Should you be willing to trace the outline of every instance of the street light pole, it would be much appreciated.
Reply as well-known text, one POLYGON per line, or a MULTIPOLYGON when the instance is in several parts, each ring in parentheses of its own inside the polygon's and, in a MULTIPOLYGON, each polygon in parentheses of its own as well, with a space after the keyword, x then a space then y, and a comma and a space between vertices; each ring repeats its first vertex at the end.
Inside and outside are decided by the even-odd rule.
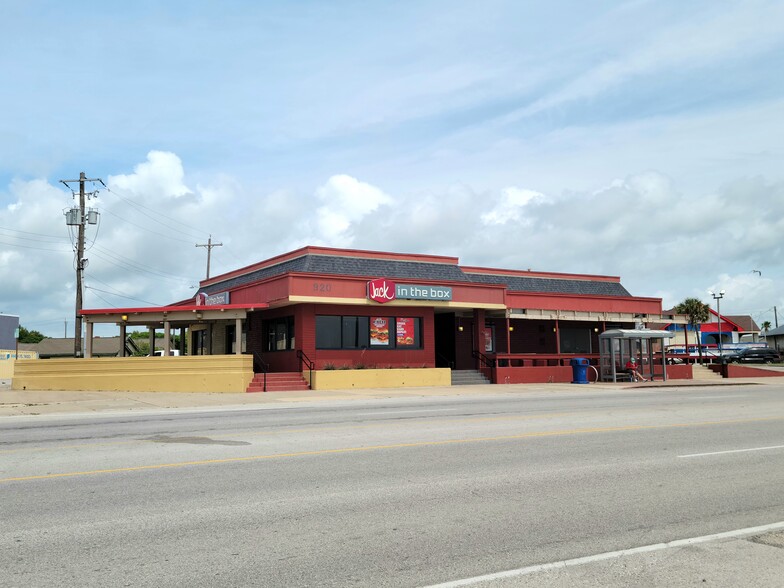
POLYGON ((713 292, 708 293, 716 300, 717 308, 718 332, 718 346, 719 356, 721 359, 722 353, 721 324, 720 305, 720 300, 725 296, 725 290, 722 290, 717 294, 713 292))

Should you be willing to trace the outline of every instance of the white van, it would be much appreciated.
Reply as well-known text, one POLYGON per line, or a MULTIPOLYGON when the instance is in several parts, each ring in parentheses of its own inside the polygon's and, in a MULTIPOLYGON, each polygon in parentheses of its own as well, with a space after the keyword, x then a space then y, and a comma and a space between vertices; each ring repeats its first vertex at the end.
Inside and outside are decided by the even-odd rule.
MULTIPOLYGON (((179 356, 180 354, 179 350, 172 350, 169 352, 169 356, 179 356)), ((164 350, 156 350, 154 353, 155 356, 164 356, 164 350)))

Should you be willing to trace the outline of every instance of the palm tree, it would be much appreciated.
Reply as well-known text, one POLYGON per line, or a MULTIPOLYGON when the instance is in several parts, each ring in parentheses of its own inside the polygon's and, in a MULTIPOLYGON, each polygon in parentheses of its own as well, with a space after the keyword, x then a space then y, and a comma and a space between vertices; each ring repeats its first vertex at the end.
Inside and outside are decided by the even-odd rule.
MULTIPOLYGON (((710 315, 709 306, 696 298, 688 298, 674 307, 676 313, 688 315, 690 324, 697 334, 697 344, 699 359, 699 363, 703 364, 701 343, 699 336, 698 326, 707 321, 710 315)), ((686 350, 688 354, 688 341, 686 337, 686 350)))
POLYGON ((767 331, 770 330, 771 326, 771 322, 769 321, 763 321, 761 325, 761 329, 763 333, 763 335, 766 341, 767 334, 767 331))

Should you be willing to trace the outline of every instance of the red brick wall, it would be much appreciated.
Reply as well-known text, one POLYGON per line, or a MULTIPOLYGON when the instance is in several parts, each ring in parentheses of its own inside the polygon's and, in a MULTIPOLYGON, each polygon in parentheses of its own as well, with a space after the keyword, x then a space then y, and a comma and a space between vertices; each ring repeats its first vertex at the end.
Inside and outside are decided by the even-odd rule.
MULTIPOLYGON (((674 365, 668 365, 666 368, 668 379, 677 380, 687 379, 688 380, 693 379, 692 368, 691 364, 678 364, 674 365)), ((661 373, 661 367, 656 367, 656 373, 661 373)))
POLYGON ((751 378, 764 377, 784 377, 784 372, 769 370, 762 368, 757 368, 749 366, 730 364, 721 367, 726 369, 726 377, 731 378, 742 378, 747 377, 751 378))
MULTIPOLYGON (((572 381, 573 377, 573 372, 571 367, 556 366, 543 366, 539 367, 516 367, 496 368, 496 383, 501 384, 542 383, 568 383, 572 381)), ((589 379, 594 378, 589 373, 589 379)))

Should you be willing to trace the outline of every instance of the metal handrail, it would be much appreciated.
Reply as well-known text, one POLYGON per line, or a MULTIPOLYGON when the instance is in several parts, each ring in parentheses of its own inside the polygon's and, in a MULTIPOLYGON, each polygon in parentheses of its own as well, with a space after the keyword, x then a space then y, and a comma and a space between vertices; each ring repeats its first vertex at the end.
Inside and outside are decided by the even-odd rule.
POLYGON ((270 365, 263 360, 260 352, 253 350, 253 365, 254 373, 263 373, 263 391, 266 392, 267 390, 267 375, 269 371, 270 365))
POLYGON ((525 362, 542 361, 555 361, 561 367, 565 362, 568 366, 568 361, 576 357, 586 358, 594 362, 598 362, 600 358, 600 354, 596 353, 506 353, 498 353, 496 356, 496 361, 503 366, 504 362, 510 368, 513 361, 525 362))
POLYGON ((439 359, 451 369, 454 370, 455 368, 455 362, 451 361, 444 356, 443 354, 437 353, 436 354, 437 359, 439 359))
POLYGON ((495 368, 496 364, 495 359, 490 358, 475 349, 472 353, 472 357, 481 361, 486 367, 491 368, 495 368))
POLYGON ((300 372, 302 371, 302 367, 303 361, 308 368, 309 372, 309 384, 311 389, 313 388, 312 375, 313 370, 315 367, 315 363, 301 350, 297 350, 297 356, 300 361, 300 372))

